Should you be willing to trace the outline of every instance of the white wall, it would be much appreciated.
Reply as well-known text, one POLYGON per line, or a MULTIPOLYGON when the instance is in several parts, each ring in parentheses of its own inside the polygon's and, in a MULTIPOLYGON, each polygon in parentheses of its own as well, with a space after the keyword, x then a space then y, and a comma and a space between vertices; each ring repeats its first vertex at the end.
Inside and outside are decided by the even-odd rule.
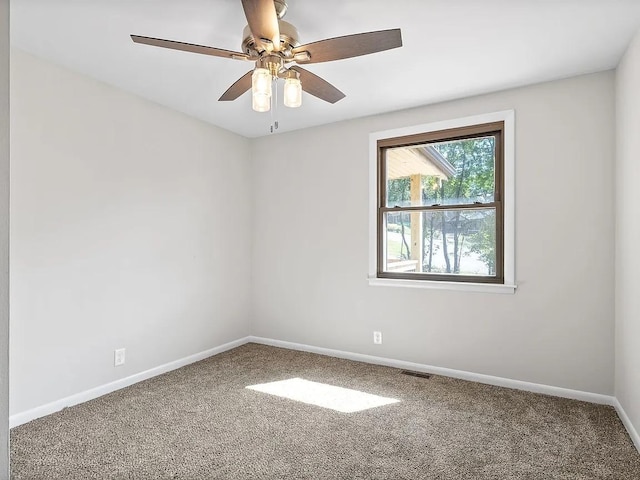
POLYGON ((608 72, 248 141, 17 51, 12 55, 12 300, 11 411, 17 413, 250 334, 605 394, 613 394, 614 351, 613 226, 614 75, 608 72), (368 136, 370 132, 507 109, 516 109, 516 295, 495 295, 368 286, 368 136), (127 347, 127 365, 113 368, 113 348, 127 347), (385 344, 372 346, 371 331, 383 330, 385 344))
POLYGON ((177 113, 20 52, 12 50, 11 183, 11 413, 17 413, 249 335, 250 219, 250 169, 248 140, 177 113), (113 349, 121 347, 127 350, 126 366, 113 368, 113 349))
POLYGON ((9 479, 9 445, 8 424, 9 402, 9 255, 9 4, 8 0, 0 0, 0 479, 9 479))
POLYGON ((617 149, 616 176, 616 366, 616 396, 627 414, 636 431, 640 432, 640 278, 640 257, 638 253, 640 242, 640 190, 638 186, 640 179, 640 31, 630 46, 617 70, 617 101, 616 105, 617 149))
POLYGON ((613 394, 614 350, 614 218, 613 195, 614 131, 614 75, 607 72, 331 125, 259 139, 253 143, 254 205, 253 335, 397 359, 604 394, 613 394), (368 286, 368 136, 371 132, 514 108, 516 112, 516 280, 519 287, 514 296, 368 286), (384 345, 372 345, 372 330, 383 331, 384 345))

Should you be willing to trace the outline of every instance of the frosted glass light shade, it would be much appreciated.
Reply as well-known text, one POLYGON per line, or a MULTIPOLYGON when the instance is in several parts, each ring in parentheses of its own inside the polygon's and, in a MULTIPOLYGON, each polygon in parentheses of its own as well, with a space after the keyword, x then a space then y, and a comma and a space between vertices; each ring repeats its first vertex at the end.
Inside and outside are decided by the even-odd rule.
POLYGON ((296 78, 286 78, 284 86, 284 105, 291 108, 296 108, 301 106, 302 102, 302 94, 301 81, 296 78))
POLYGON ((271 97, 264 94, 254 93, 252 96, 252 107, 254 111, 261 112, 266 112, 270 110, 271 104, 271 97))
POLYGON ((272 93, 272 79, 268 70, 264 68, 256 68, 252 75, 252 97, 253 99, 252 106, 255 111, 261 112, 265 112, 270 110, 271 97, 272 93))

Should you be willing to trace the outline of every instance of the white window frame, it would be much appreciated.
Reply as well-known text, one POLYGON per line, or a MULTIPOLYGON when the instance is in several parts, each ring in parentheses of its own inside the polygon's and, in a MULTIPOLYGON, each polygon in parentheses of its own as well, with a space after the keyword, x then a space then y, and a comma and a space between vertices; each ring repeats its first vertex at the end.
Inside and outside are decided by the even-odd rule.
POLYGON ((476 292, 513 294, 516 290, 515 277, 515 110, 506 110, 425 124, 371 133, 369 137, 369 264, 368 279, 369 285, 376 286, 419 288, 476 292), (504 271, 504 284, 457 282, 448 282, 419 279, 413 280, 405 279, 377 278, 377 245, 378 237, 377 233, 378 187, 378 148, 376 143, 380 140, 483 124, 504 121, 504 271))

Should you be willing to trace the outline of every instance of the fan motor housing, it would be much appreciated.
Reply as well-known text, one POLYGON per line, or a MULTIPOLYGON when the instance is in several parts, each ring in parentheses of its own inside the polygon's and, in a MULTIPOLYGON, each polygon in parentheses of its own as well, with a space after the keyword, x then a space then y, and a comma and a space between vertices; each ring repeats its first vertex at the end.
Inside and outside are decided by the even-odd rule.
MULTIPOLYGON (((283 55, 283 57, 291 57, 291 50, 300 44, 298 39, 299 37, 298 32, 295 26, 283 20, 278 21, 279 26, 281 46, 279 53, 283 55)), ((261 56, 259 55, 263 52, 257 49, 255 40, 248 25, 243 29, 242 51, 252 57, 261 56)))

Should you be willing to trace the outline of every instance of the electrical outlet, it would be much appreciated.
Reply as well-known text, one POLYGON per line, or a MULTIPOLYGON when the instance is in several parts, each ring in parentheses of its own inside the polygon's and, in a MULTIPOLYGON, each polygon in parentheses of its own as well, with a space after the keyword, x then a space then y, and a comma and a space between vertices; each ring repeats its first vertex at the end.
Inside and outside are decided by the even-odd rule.
POLYGON ((373 340, 374 344, 382 344, 382 332, 378 331, 374 331, 373 334, 373 340))
POLYGON ((114 366, 119 366, 124 364, 125 362, 125 348, 120 348, 122 349, 116 349, 114 352, 114 366))

